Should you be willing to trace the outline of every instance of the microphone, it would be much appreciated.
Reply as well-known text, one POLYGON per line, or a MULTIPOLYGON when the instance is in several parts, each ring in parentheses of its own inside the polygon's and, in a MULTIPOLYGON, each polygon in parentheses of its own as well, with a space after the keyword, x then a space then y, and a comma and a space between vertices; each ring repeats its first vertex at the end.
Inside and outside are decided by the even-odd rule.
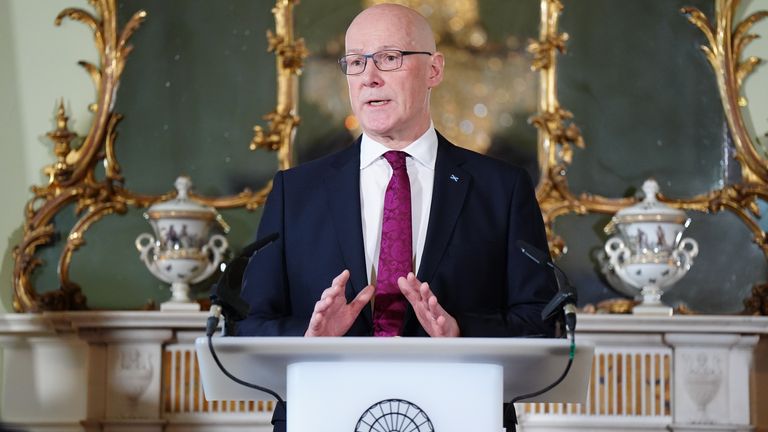
POLYGON ((218 280, 212 287, 210 296, 212 303, 206 328, 206 333, 213 334, 218 324, 220 316, 224 316, 225 320, 222 335, 227 336, 234 334, 236 322, 245 319, 251 306, 240 297, 243 276, 248 263, 251 256, 258 252, 279 238, 279 234, 275 232, 258 239, 245 247, 238 256, 231 260, 218 280))
POLYGON ((576 322, 575 305, 577 302, 577 294, 564 271, 550 260, 548 254, 522 240, 518 240, 516 244, 520 249, 522 253, 529 257, 531 260, 540 265, 552 268, 555 272, 555 278, 558 288, 558 292, 545 307, 542 311, 541 316, 543 320, 550 319, 561 307, 564 309, 566 325, 569 331, 575 331, 576 322), (561 286, 559 274, 565 281, 565 289, 561 286))
POLYGON ((575 305, 577 301, 577 294, 564 271, 550 260, 548 254, 522 240, 518 240, 516 244, 524 254, 540 266, 549 267, 554 270, 558 291, 542 311, 541 316, 544 321, 551 318, 561 306, 564 310, 566 327, 570 335, 570 346, 569 359, 565 369, 557 380, 541 390, 515 397, 509 403, 505 403, 503 425, 507 431, 516 432, 517 418, 514 406, 516 402, 534 397, 545 393, 561 383, 568 373, 572 365, 575 355, 575 338, 576 316, 575 305), (565 290, 561 285, 559 274, 565 281, 565 290))
POLYGON ((229 262, 222 275, 213 287, 211 297, 212 303, 206 326, 206 334, 210 353, 215 362, 224 375, 237 383, 269 394, 277 400, 272 417, 273 432, 286 432, 286 425, 287 409, 285 400, 273 390, 259 385, 247 382, 236 377, 227 370, 221 362, 216 353, 213 345, 212 336, 218 326, 219 320, 223 314, 225 321, 222 332, 225 337, 234 334, 235 322, 245 318, 250 308, 249 304, 240 297, 243 274, 251 257, 278 239, 280 235, 276 232, 256 240, 244 248, 239 255, 229 262))

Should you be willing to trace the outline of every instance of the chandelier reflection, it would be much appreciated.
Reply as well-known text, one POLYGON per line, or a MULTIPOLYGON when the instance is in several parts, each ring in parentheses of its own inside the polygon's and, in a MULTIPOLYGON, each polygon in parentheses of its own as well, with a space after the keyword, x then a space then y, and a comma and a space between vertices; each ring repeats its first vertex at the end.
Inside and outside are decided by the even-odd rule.
MULTIPOLYGON (((431 98, 432 116, 436 129, 457 145, 487 154, 491 146, 493 137, 527 119, 537 108, 537 76, 530 68, 530 60, 525 51, 525 42, 520 35, 509 34, 501 41, 492 41, 481 24, 477 0, 403 0, 394 2, 415 9, 427 18, 435 34, 439 49, 446 57, 446 71, 444 80, 433 92, 431 98)), ((344 52, 344 34, 340 33, 326 43, 323 51, 310 56, 306 63, 302 94, 335 122, 342 123, 354 137, 360 134, 359 124, 350 110, 346 82, 340 75, 337 60, 344 52)), ((366 0, 362 6, 366 7, 385 2, 381 0, 366 0)))

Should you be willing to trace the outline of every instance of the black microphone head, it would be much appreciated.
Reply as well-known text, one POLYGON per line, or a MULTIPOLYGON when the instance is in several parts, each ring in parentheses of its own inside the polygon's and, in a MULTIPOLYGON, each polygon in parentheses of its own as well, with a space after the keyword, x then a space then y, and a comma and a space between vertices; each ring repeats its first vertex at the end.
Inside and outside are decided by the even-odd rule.
POLYGON ((244 319, 247 315, 251 306, 240 297, 241 287, 243 277, 248 261, 248 257, 239 256, 229 262, 225 270, 218 280, 212 287, 212 301, 217 302, 224 310, 225 315, 229 320, 238 321, 244 319))
POLYGON ((533 260, 538 264, 547 264, 550 260, 548 254, 547 254, 534 246, 522 240, 517 240, 516 244, 521 251, 533 260))
POLYGON ((275 232, 258 239, 244 248, 240 254, 230 261, 216 283, 211 288, 212 300, 220 305, 226 318, 230 321, 238 321, 244 319, 247 315, 251 306, 240 297, 243 277, 247 266, 251 256, 259 251, 279 238, 279 234, 275 232))

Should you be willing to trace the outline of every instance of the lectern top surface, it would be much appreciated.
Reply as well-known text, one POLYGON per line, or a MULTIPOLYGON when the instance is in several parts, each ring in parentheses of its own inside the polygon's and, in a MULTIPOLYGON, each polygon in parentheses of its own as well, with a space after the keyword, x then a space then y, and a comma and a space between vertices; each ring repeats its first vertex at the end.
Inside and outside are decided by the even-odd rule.
MULTIPOLYGON (((404 338, 338 337, 305 338, 299 337, 251 337, 219 338, 213 340, 215 349, 224 366, 239 378, 275 389, 279 393, 285 389, 285 373, 289 364, 315 362, 338 362, 340 369, 345 362, 372 362, 453 363, 460 367, 461 364, 491 364, 503 367, 505 395, 521 394, 541 388, 556 379, 564 369, 568 359, 569 342, 564 339, 502 338, 404 338)), ((210 354, 206 337, 196 339, 196 348, 207 399, 262 399, 266 397, 231 382, 219 371, 210 354)), ((545 398, 537 399, 576 402, 585 396, 594 347, 590 342, 578 343, 574 364, 567 379, 545 398)))

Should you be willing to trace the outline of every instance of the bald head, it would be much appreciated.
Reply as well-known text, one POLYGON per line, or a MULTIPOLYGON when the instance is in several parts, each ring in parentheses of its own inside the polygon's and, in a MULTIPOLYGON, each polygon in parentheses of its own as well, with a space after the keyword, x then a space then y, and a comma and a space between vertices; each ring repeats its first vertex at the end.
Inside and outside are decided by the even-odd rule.
POLYGON ((434 36, 427 21, 414 10, 396 4, 381 4, 366 9, 355 18, 347 30, 345 41, 347 55, 354 55, 358 66, 363 62, 363 68, 352 75, 347 75, 351 107, 364 132, 379 143, 396 150, 404 148, 426 132, 431 123, 429 103, 431 89, 438 85, 443 77, 444 59, 442 54, 436 51, 434 36), (376 62, 398 62, 393 64, 376 62))
POLYGON ((403 39, 408 45, 401 48, 415 50, 436 51, 436 45, 433 33, 429 24, 425 18, 414 10, 401 5, 385 3, 369 7, 357 15, 348 28, 345 41, 347 51, 357 49, 350 46, 350 33, 370 30, 373 24, 393 32, 402 32, 403 39))

